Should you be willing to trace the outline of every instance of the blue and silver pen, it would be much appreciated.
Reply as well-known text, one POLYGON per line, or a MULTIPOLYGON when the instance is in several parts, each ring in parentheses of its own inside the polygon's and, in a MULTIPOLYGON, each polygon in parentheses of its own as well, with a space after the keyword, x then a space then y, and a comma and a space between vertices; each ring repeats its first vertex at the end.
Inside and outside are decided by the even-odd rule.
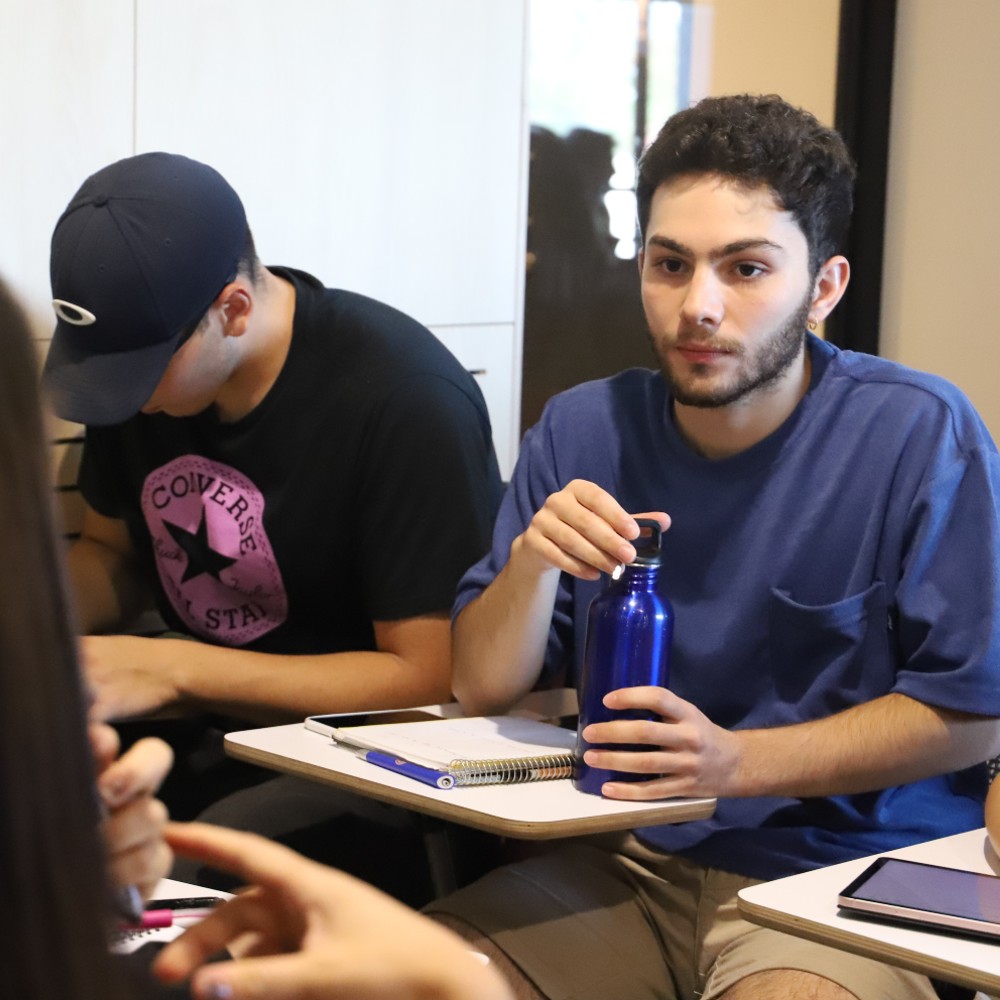
POLYGON ((444 772, 369 749, 355 747, 344 743, 336 744, 352 752, 355 756, 372 764, 415 779, 429 785, 442 789, 451 789, 455 783, 454 777, 444 772))

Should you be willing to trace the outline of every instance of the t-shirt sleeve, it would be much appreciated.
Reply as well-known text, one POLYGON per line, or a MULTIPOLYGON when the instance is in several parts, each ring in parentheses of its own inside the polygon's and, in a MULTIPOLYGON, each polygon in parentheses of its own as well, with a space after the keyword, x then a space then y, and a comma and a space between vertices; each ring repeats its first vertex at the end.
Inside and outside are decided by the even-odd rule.
POLYGON ((414 376, 390 391, 376 410, 368 427, 363 469, 359 470, 356 508, 362 565, 356 567, 372 620, 396 620, 450 609, 460 577, 487 549, 502 488, 487 413, 482 398, 442 376, 427 374, 414 376))
MULTIPOLYGON (((491 549, 461 580, 453 609, 453 619, 488 587, 506 564, 514 539, 526 530, 533 516, 544 504, 547 497, 567 484, 560 480, 547 422, 543 416, 543 421, 527 432, 521 444, 518 460, 497 517, 491 549)), ((543 677, 552 677, 572 663, 574 638, 572 578, 562 573, 558 587, 543 669, 543 677)))
POLYGON ((117 473, 113 445, 111 438, 117 429, 95 428, 86 428, 77 485, 88 505, 100 514, 110 518, 124 518, 128 507, 128 499, 125 488, 128 481, 121 475, 120 464, 117 473))
POLYGON ((896 593, 895 622, 902 662, 894 689, 911 697, 944 708, 1000 715, 1000 457, 983 427, 973 442, 939 442, 909 509, 903 567, 896 593))

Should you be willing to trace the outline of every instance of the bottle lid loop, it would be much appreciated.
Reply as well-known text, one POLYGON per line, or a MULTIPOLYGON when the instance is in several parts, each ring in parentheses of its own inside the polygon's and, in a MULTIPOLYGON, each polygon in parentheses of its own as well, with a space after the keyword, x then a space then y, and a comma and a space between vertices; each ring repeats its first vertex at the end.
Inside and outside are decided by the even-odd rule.
POLYGON ((640 536, 632 542, 637 554, 632 565, 647 566, 659 566, 661 561, 661 550, 662 530, 658 521, 650 518, 636 518, 635 520, 640 529, 640 536))

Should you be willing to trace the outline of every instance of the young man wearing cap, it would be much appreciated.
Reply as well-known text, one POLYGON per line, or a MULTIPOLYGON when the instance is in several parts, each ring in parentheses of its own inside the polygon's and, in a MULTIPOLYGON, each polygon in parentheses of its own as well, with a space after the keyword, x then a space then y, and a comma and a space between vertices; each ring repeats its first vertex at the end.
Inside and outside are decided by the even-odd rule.
POLYGON ((588 764, 636 776, 602 786, 607 797, 638 800, 683 796, 718 797, 712 818, 587 840, 494 872, 432 908, 508 969, 521 997, 599 1000, 788 998, 910 1000, 936 996, 928 979, 742 921, 736 892, 753 883, 981 826, 987 758, 997 752, 1000 708, 1000 464, 996 446, 966 398, 946 381, 881 359, 839 350, 805 331, 832 311, 848 283, 848 261, 838 253, 851 213, 854 167, 839 135, 776 97, 709 98, 669 119, 640 162, 638 188, 642 301, 661 371, 633 370, 556 396, 525 440, 497 521, 492 552, 465 575, 456 604, 454 691, 469 713, 503 711, 549 670, 580 671, 589 603, 617 563, 635 559, 636 516, 657 517, 664 526, 660 586, 676 611, 670 685, 612 691, 604 701, 623 716, 585 729, 588 764))
POLYGON ((87 179, 57 223, 51 246, 51 280, 58 321, 43 378, 56 413, 87 426, 79 483, 87 505, 81 536, 68 558, 84 633, 110 633, 125 627, 151 596, 170 631, 196 640, 94 634, 83 642, 98 716, 118 720, 167 713, 234 717, 243 723, 297 720, 312 712, 351 712, 443 701, 450 696, 449 609, 460 574, 486 550, 501 487, 485 404, 475 381, 427 329, 388 306, 346 291, 326 289, 308 273, 258 262, 240 198, 214 169, 179 155, 149 152, 114 163, 87 179))

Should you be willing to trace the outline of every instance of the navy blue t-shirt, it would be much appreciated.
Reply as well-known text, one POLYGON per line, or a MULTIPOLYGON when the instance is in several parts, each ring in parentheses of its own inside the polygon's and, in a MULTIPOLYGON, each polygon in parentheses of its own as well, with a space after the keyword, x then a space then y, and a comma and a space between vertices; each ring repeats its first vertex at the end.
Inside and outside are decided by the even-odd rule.
MULTIPOLYGON (((638 369, 572 389, 550 401, 539 424, 528 433, 497 521, 492 552, 469 571, 460 585, 455 614, 490 583, 508 558, 511 543, 550 494, 577 478, 598 483, 628 511, 667 511, 673 523, 664 537, 660 587, 676 614, 670 687, 717 724, 731 729, 772 727, 821 718, 894 691, 943 708, 1000 716, 1000 460, 990 436, 965 396, 944 380, 869 356, 839 350, 811 336, 811 387, 787 422, 756 446, 725 460, 705 460, 684 443, 674 424, 666 386, 659 373, 638 369)), ((814 799, 764 797, 721 800, 711 819, 636 831, 648 843, 708 865, 755 877, 770 878, 981 826, 985 767, 878 792, 814 799)), ((588 604, 602 586, 562 574, 544 669, 580 673, 588 604)))

